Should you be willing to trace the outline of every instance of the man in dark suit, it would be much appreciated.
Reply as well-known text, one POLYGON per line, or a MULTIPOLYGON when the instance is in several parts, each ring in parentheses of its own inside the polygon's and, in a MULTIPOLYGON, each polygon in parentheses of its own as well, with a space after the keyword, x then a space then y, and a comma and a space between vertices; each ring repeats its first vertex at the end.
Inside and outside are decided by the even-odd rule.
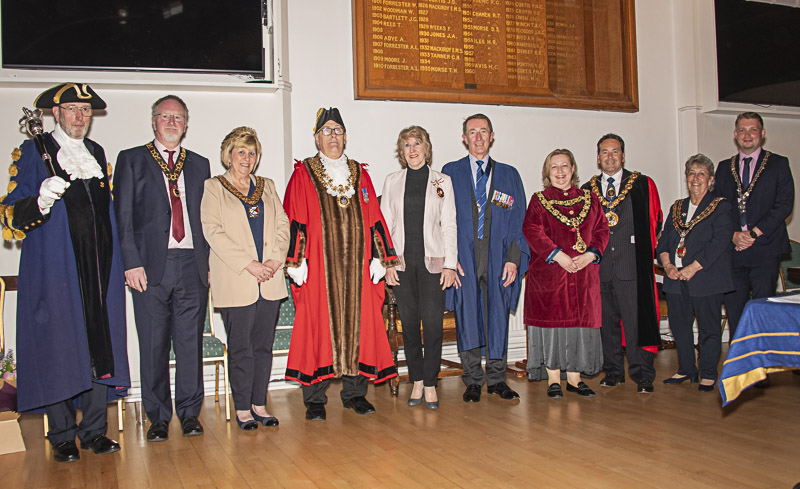
POLYGON ((202 334, 208 299, 208 266, 209 248, 203 236, 200 215, 200 206, 205 180, 210 178, 210 165, 207 159, 180 146, 188 124, 188 107, 178 96, 166 95, 152 105, 152 125, 155 135, 155 141, 120 152, 118 156, 114 181, 115 203, 127 285, 131 287, 140 349, 140 366, 143 404, 151 425, 147 433, 147 441, 165 441, 168 437, 168 424, 172 416, 169 367, 170 347, 174 349, 176 362, 175 387, 175 407, 185 437, 203 434, 203 428, 198 419, 204 393, 202 378, 202 334))
POLYGON ((506 384, 506 368, 509 312, 516 310, 522 281, 516 279, 527 271, 530 254, 529 247, 522 233, 522 224, 526 209, 526 200, 522 182, 516 168, 497 162, 488 156, 494 137, 491 121, 484 114, 475 114, 465 119, 462 129, 462 139, 469 152, 467 156, 444 166, 442 172, 451 177, 456 201, 458 237, 458 271, 460 288, 448 288, 446 295, 446 308, 455 312, 459 352, 463 367, 462 381, 468 386, 462 398, 466 402, 479 402, 481 394, 481 386, 488 382, 488 393, 497 394, 503 399, 518 399, 519 395, 506 384), (486 358, 486 373, 481 366, 482 351, 486 358))
POLYGON ((597 195, 606 212, 610 228, 609 242, 600 265, 602 313, 601 339, 603 347, 603 368, 606 376, 600 382, 601 386, 613 387, 625 381, 624 369, 623 338, 628 359, 628 374, 637 384, 637 393, 652 393, 655 376, 653 357, 660 343, 659 324, 653 265, 656 237, 661 229, 663 218, 658 193, 654 182, 647 176, 623 169, 625 158, 623 138, 615 134, 606 134, 597 142, 597 162, 602 173, 583 185, 583 189, 589 189, 597 195))
POLYGON ((726 294, 724 300, 730 328, 730 340, 733 338, 747 300, 772 296, 776 291, 780 255, 791 252, 785 220, 793 211, 794 197, 794 185, 789 163, 786 157, 766 151, 762 147, 766 133, 761 116, 754 112, 744 112, 736 118, 734 136, 739 152, 718 164, 715 177, 717 195, 724 197, 733 204, 732 217, 738 224, 732 240, 735 246, 733 262, 734 291, 726 294))

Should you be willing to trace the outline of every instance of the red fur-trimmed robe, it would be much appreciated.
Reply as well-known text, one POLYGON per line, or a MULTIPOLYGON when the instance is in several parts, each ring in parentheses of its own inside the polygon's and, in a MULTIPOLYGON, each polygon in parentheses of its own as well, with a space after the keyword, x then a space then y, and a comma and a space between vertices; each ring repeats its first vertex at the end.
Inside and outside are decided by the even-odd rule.
POLYGON ((356 172, 355 193, 346 207, 341 207, 334 196, 330 195, 313 172, 314 165, 321 165, 319 156, 297 162, 284 197, 284 207, 291 222, 290 246, 286 267, 299 267, 305 257, 308 265, 308 280, 304 285, 291 287, 296 310, 285 378, 308 385, 334 377, 362 375, 378 383, 397 375, 383 321, 384 283, 373 284, 370 278, 369 264, 373 257, 379 258, 384 266, 395 266, 398 262, 369 174, 355 160, 347 160, 352 172, 356 172))

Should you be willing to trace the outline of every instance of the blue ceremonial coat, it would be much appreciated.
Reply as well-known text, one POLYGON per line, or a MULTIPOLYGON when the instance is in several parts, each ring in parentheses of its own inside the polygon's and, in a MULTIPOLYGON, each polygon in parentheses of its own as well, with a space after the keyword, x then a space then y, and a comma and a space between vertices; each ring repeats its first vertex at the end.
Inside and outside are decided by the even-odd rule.
MULTIPOLYGON (((527 203, 521 179, 516 169, 508 165, 491 160, 493 165, 491 186, 487 196, 487 205, 491 205, 491 220, 489 234, 488 293, 487 303, 488 307, 490 346, 487 358, 500 359, 506 354, 508 342, 508 314, 516 310, 519 299, 522 277, 527 271, 531 252, 521 230, 527 203), (514 242, 520 251, 520 260, 516 280, 507 287, 503 287, 502 276, 509 248, 514 242), (490 203, 495 190, 511 196, 515 200, 508 209, 490 203)), ((458 260, 466 276, 460 277, 462 285, 457 291, 454 287, 446 289, 446 309, 455 311, 459 352, 486 346, 483 305, 477 278, 474 244, 475 238, 473 223, 474 192, 469 156, 443 166, 442 172, 451 177, 455 195, 457 216, 458 260)))
MULTIPOLYGON (((70 398, 90 389, 93 379, 77 269, 65 203, 62 199, 56 201, 48 215, 33 220, 28 230, 18 229, 26 234, 22 244, 18 279, 17 334, 18 411, 30 411, 70 398)), ((124 277, 113 203, 109 198, 108 210, 112 232, 112 260, 106 300, 114 363, 114 376, 93 381, 109 386, 109 401, 126 395, 130 382, 127 353, 124 277)), ((31 209, 30 198, 37 198, 41 181, 49 176, 32 140, 22 143, 20 159, 16 163, 18 175, 10 180, 16 185, 2 203, 22 215, 23 208, 31 209)), ((103 170, 104 179, 90 183, 109 190, 104 150, 97 144, 85 138, 85 144, 103 170)), ((24 221, 21 215, 14 214, 17 219, 5 219, 6 226, 24 221)), ((55 141, 47 134, 49 145, 55 141)), ((82 185, 80 179, 71 185, 82 185)))

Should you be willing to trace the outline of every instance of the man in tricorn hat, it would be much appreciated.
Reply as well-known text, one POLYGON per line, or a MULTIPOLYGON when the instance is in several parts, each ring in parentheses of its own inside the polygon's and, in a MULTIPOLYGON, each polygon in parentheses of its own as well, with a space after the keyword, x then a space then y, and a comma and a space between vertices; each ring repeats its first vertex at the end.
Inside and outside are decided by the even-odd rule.
POLYGON ((76 434, 82 448, 101 454, 120 451, 120 444, 106 437, 106 402, 125 395, 130 384, 126 340, 126 319, 122 263, 103 147, 86 137, 94 110, 106 109, 106 103, 86 84, 64 83, 42 93, 33 104, 39 109, 51 109, 57 125, 52 132, 43 134, 44 148, 52 159, 55 175, 50 175, 33 140, 26 141, 12 152, 11 178, 8 195, 0 200, 0 215, 5 240, 23 240, 19 271, 17 312, 18 410, 22 412, 44 408, 49 420, 49 437, 56 462, 78 461, 80 455, 75 442, 76 434), (82 421, 76 425, 76 404, 82 408, 82 421))
POLYGON ((385 267, 397 265, 398 261, 369 176, 362 165, 343 154, 347 138, 345 126, 337 108, 319 109, 314 128, 314 138, 319 154, 296 164, 285 194, 284 206, 291 223, 290 247, 286 265, 288 274, 293 281, 292 291, 296 313, 285 378, 302 383, 307 420, 325 420, 326 392, 331 378, 343 378, 341 398, 345 407, 359 414, 375 413, 374 406, 366 400, 367 380, 383 381, 397 375, 384 327, 381 310, 384 298, 384 287, 379 282, 385 274, 385 267))

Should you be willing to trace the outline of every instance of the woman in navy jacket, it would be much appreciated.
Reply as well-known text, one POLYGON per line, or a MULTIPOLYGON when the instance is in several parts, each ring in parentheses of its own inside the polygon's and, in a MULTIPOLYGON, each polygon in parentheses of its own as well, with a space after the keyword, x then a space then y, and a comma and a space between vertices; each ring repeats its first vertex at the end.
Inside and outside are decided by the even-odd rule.
POLYGON ((702 153, 689 158, 684 165, 689 194, 688 198, 677 200, 670 209, 656 252, 664 269, 664 285, 669 313, 669 324, 674 336, 679 360, 679 371, 672 377, 664 380, 664 384, 678 384, 688 380, 698 382, 698 368, 695 362, 693 324, 697 318, 699 337, 699 391, 708 392, 714 390, 721 347, 721 309, 723 294, 732 290, 732 239, 734 227, 731 217, 731 203, 712 194, 714 179, 714 163, 702 153))

